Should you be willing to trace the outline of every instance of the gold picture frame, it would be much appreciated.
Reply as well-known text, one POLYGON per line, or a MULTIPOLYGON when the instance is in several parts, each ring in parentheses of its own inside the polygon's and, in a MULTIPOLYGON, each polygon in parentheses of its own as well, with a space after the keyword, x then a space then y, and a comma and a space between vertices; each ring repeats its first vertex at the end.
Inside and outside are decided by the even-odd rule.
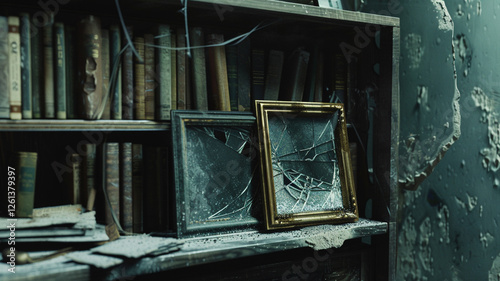
POLYGON ((344 108, 343 104, 308 102, 267 101, 256 100, 255 105, 259 133, 260 159, 262 175, 265 225, 267 229, 271 230, 321 224, 353 222, 359 219, 351 162, 344 108))

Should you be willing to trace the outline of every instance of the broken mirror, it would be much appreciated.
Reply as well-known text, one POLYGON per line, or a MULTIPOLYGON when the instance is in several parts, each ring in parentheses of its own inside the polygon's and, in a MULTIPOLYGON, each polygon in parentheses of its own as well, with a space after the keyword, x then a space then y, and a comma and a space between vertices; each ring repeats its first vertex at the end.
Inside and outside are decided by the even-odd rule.
POLYGON ((261 207, 256 206, 258 189, 256 185, 258 153, 256 147, 258 143, 254 131, 256 122, 255 117, 248 113, 222 112, 172 111, 172 128, 177 219, 177 233, 179 237, 184 237, 215 234, 255 228, 258 222, 258 212, 261 207))
POLYGON ((261 145, 261 158, 263 181, 266 225, 268 229, 325 223, 338 223, 358 220, 358 216, 346 128, 343 104, 335 104, 294 102, 256 101, 258 125, 261 145))

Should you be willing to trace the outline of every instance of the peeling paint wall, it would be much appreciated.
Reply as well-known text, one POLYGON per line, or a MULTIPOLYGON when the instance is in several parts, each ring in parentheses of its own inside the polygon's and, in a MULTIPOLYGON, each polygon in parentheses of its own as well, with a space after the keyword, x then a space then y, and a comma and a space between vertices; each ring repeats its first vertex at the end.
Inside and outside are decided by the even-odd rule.
MULTIPOLYGON (((401 116, 399 180, 401 184, 400 209, 398 232, 398 251, 397 280, 500 280, 500 171, 500 29, 500 1, 464 0, 457 1, 447 0, 396 0, 403 9, 397 16, 401 18, 401 55, 400 62, 401 116)), ((378 11, 388 2, 384 0, 371 0, 365 11, 378 11)))

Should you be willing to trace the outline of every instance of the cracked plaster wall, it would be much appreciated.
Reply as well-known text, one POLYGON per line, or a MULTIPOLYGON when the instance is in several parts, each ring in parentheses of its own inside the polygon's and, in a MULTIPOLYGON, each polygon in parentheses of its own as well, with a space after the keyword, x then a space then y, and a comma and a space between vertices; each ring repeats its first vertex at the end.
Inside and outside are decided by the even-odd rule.
MULTIPOLYGON (((398 237, 398 253, 397 280, 500 280, 500 203, 500 62, 500 52, 498 48, 500 41, 500 1, 468 0, 453 1, 423 0, 419 1, 401 0, 402 13, 395 15, 401 19, 401 60, 400 70, 401 108, 400 156, 399 179, 401 186, 415 191, 401 189, 398 237)), ((383 11, 388 1, 372 0, 364 10, 368 12, 383 11)))

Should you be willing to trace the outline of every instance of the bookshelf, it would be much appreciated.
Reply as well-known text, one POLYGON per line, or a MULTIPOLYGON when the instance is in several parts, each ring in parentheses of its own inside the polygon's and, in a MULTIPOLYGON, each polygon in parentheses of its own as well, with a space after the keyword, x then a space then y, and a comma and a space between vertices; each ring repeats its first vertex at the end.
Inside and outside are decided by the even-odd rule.
MULTIPOLYGON (((194 280, 228 280, 233 274, 250 280, 260 277, 251 272, 265 270, 270 278, 283 278, 292 267, 320 253, 329 258, 319 262, 311 277, 318 272, 331 277, 344 267, 368 280, 395 280, 397 216, 398 212, 397 181, 399 120, 399 18, 325 8, 282 1, 266 0, 233 1, 229 0, 190 0, 187 5, 187 28, 203 27, 204 31, 224 34, 226 40, 251 31, 250 39, 267 52, 274 48, 283 51, 285 60, 298 47, 310 52, 312 62, 314 46, 318 45, 322 51, 325 71, 322 77, 329 75, 329 79, 323 81, 322 98, 324 102, 331 98, 335 82, 334 53, 351 55, 352 62, 344 67, 349 110, 347 114, 349 140, 357 144, 356 189, 361 218, 358 222, 326 226, 322 225, 276 232, 257 231, 211 236, 202 235, 183 239, 184 244, 179 251, 163 255, 127 261, 119 266, 103 269, 66 260, 45 265, 19 265, 14 280, 66 280, 69 273, 77 280, 124 280, 172 276, 194 280), (313 251, 312 238, 327 239, 333 235, 343 238, 339 246, 313 251), (206 277, 193 276, 193 270, 206 270, 206 277), (353 259, 352 263, 342 262, 353 259)), ((77 119, 0 119, 0 133, 2 165, 8 165, 8 151, 36 150, 47 163, 58 161, 64 163, 69 150, 64 147, 78 148, 81 142, 90 136, 105 137, 98 142, 138 143, 144 146, 172 148, 172 126, 170 120, 85 120, 77 119)), ((134 35, 142 34, 161 24, 169 24, 173 29, 186 26, 184 15, 178 11, 184 8, 178 0, 129 0, 118 2, 126 24, 134 27, 134 35)), ((73 1, 54 1, 57 5, 56 19, 66 23, 75 24, 77 18, 92 14, 100 17, 104 27, 120 23, 114 1, 73 1)), ((42 194, 64 193, 65 186, 55 179, 50 164, 41 164, 36 189, 35 208, 68 203, 63 195, 51 196, 42 194)), ((0 3, 7 15, 16 15, 22 12, 34 14, 44 9, 37 4, 28 0, 14 3, 0 3)), ((169 175, 168 189, 174 189, 172 160, 168 159, 165 168, 169 175)), ((164 232, 171 234, 176 222, 171 213, 164 232)), ((0 274, 0 280, 8 274, 4 269, 0 274)), ((208 100, 215 93, 208 89, 208 100)), ((28 244, 23 247, 28 250, 35 244, 28 244)), ((75 246, 85 248, 85 242, 75 246)), ((193 85, 187 92, 194 93, 193 85)))

